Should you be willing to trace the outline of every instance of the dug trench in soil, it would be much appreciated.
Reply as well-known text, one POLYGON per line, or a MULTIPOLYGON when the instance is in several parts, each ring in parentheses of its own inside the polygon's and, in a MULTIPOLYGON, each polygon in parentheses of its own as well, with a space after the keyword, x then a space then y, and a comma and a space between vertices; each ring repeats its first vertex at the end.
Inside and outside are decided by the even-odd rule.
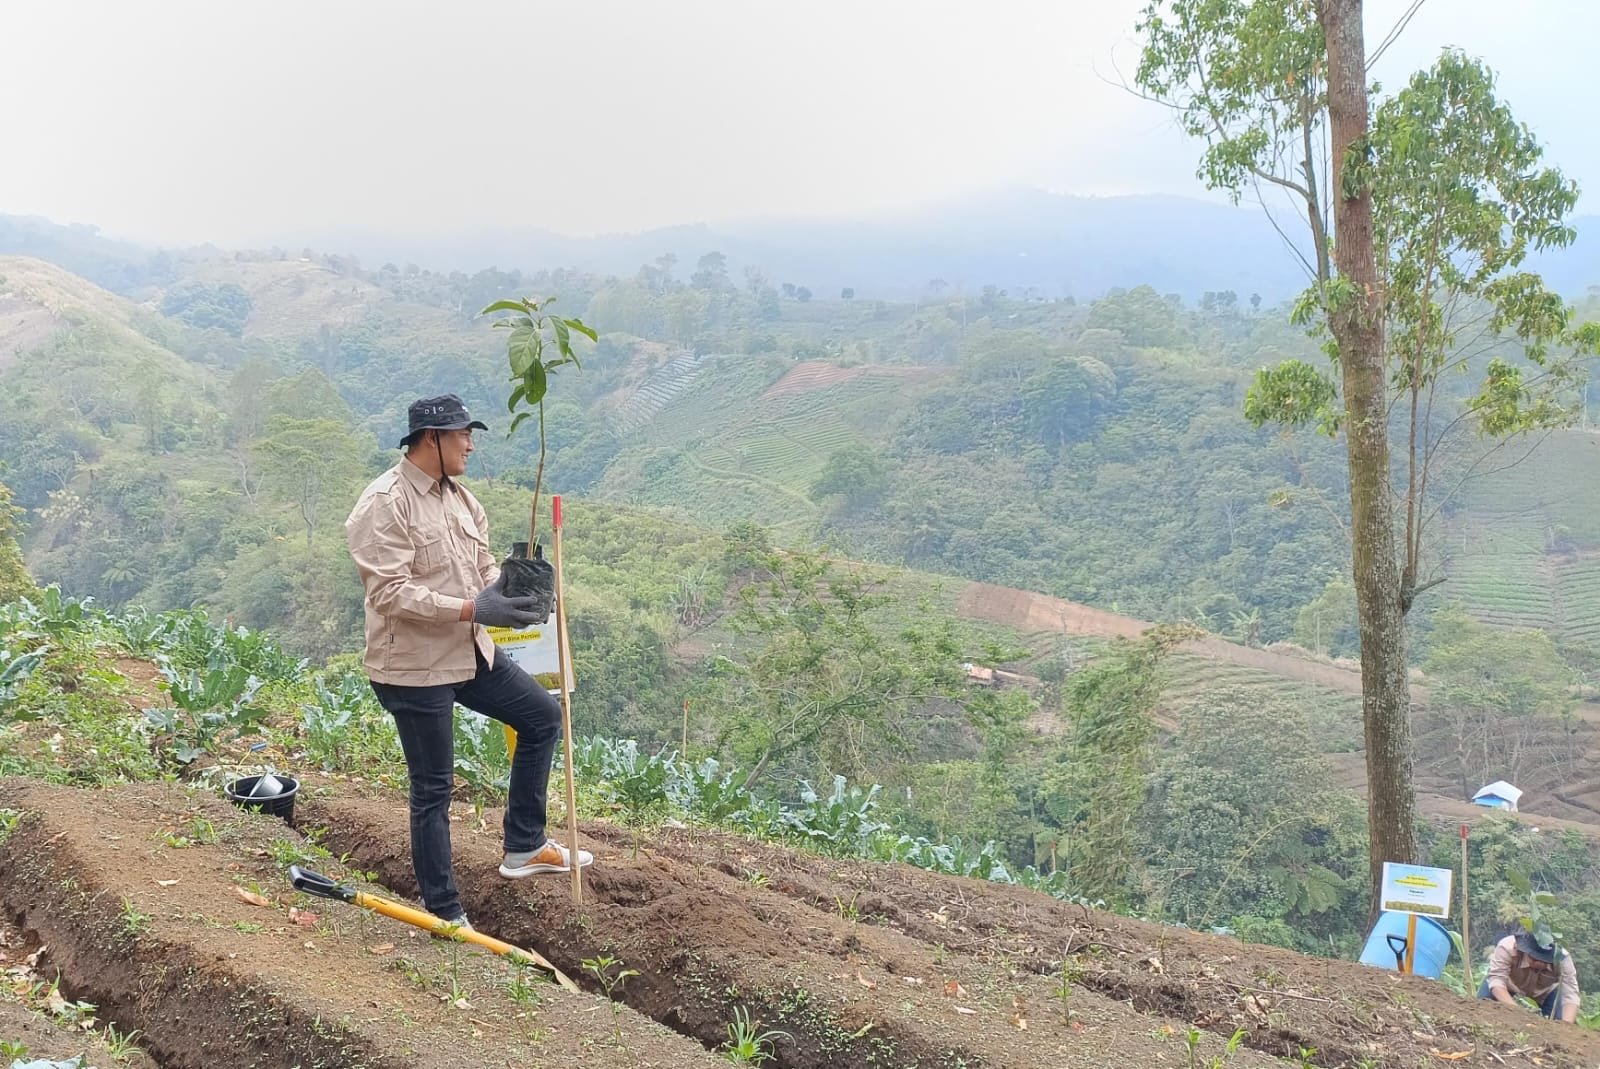
POLYGON ((583 994, 570 994, 505 960, 350 906, 304 896, 289 889, 283 870, 306 839, 277 819, 237 809, 210 793, 152 783, 92 792, 10 779, 0 784, 0 805, 20 815, 0 846, 0 902, 32 943, 44 945, 39 971, 59 971, 66 998, 96 1003, 98 1016, 124 1033, 138 1029, 140 1046, 164 1069, 454 1069, 462 1065, 612 1069, 620 1064, 675 1068, 724 1064, 714 1054, 626 1008, 583 994))
POLYGON ((914 867, 823 858, 716 831, 662 829, 651 836, 654 849, 683 861, 747 879, 758 873, 766 888, 828 915, 846 903, 866 924, 903 933, 920 942, 1058 977, 1064 960, 1080 987, 1228 1035, 1243 1027, 1250 1047, 1299 1062, 1301 1049, 1318 1052, 1309 1059, 1316 1065, 1446 1064, 1435 1052, 1477 1051, 1465 1064, 1593 1066, 1600 1063, 1600 1035, 1543 1019, 1533 1012, 1458 996, 1438 982, 1340 960, 1316 958, 1236 939, 1148 922, 1061 902, 1023 888, 935 874, 914 867))
POLYGON ((109 1069, 115 1065, 123 1069, 165 1069, 142 1053, 131 1051, 117 1056, 97 1033, 54 1019, 50 1015, 30 1009, 21 1003, 4 1001, 0 995, 0 1065, 7 1066, 38 1061, 78 1065, 88 1069, 109 1069))
MULTIPOLYGON (((715 1049, 726 1041, 737 1007, 775 1033, 771 1064, 788 1069, 991 1066, 1119 1067, 1184 1062, 1186 1023, 1077 988, 1061 992, 1054 978, 1006 963, 942 949, 888 929, 859 924, 841 911, 827 912, 662 849, 633 854, 627 833, 595 821, 587 826, 600 853, 585 874, 582 904, 573 904, 567 875, 548 875, 512 882, 499 877, 500 830, 496 814, 476 819, 461 807, 453 831, 457 879, 465 907, 478 928, 541 953, 570 975, 594 988, 596 979, 582 967, 603 957, 637 973, 613 992, 631 1007, 715 1049)), ((392 791, 360 798, 348 783, 330 791, 314 790, 301 804, 302 824, 316 826, 329 849, 376 873, 383 884, 413 893, 406 812, 392 791)), ((1201 1032, 1194 1055, 1204 1063, 1223 1053, 1224 1038, 1201 1032)), ((1281 1064, 1246 1049, 1227 1059, 1230 1067, 1281 1064)))
MULTIPOLYGON (((0 992, 0 1066, 39 1061, 81 1066, 85 1069, 165 1069, 138 1049, 112 1048, 95 1024, 31 1008, 20 1001, 7 1001, 7 992, 0 992)), ((28 966, 12 963, 13 955, 0 950, 0 964, 6 965, 5 975, 12 997, 20 997, 19 987, 25 984, 48 983, 28 966)), ((7 945, 30 950, 17 932, 18 938, 5 941, 7 945)), ((12 934, 0 924, 0 935, 12 934)), ((20 962, 25 955, 15 956, 20 962)))
POLYGON ((0 913, 0 968, 4 986, 0 991, 0 1065, 37 1062, 62 1062, 88 1069, 165 1069, 137 1047, 137 1035, 108 1034, 99 1019, 98 1006, 86 1014, 84 1005, 69 1002, 60 992, 55 974, 41 972, 38 966, 45 948, 30 940, 0 913))

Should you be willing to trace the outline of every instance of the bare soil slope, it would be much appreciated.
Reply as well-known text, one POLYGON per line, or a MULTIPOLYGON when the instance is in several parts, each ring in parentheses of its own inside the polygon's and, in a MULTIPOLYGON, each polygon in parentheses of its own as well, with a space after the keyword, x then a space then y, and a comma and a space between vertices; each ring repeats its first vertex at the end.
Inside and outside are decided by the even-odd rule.
POLYGON ((293 257, 271 259, 258 256, 241 256, 200 261, 191 272, 194 280, 212 284, 235 283, 251 296, 252 310, 243 327, 246 337, 296 338, 315 333, 321 327, 338 328, 361 322, 379 310, 392 311, 400 303, 383 289, 357 278, 345 277, 324 263, 293 257))
MULTIPOLYGON (((1184 1036, 1197 1029, 1196 1057, 1207 1063, 1239 1029, 1243 1046, 1226 1065, 1301 1064, 1328 1066, 1437 1066, 1447 1054, 1467 1066, 1591 1066, 1600 1060, 1600 1037, 1498 1006, 1461 1001, 1437 983, 1102 914, 1026 891, 894 866, 832 861, 707 831, 654 831, 635 854, 631 833, 599 823, 585 829, 600 859, 587 874, 582 905, 572 903, 566 877, 509 882, 497 877, 498 814, 458 811, 455 849, 465 902, 478 928, 541 952, 588 989, 574 996, 545 983, 517 988, 517 970, 501 960, 350 907, 295 895, 283 875, 287 862, 312 846, 278 819, 237 811, 209 793, 162 785, 93 792, 9 780, 0 790, 0 804, 21 815, 0 848, 0 901, 21 926, 45 968, 59 969, 67 996, 97 1002, 105 1019, 140 1030, 144 1047, 160 1067, 716 1065, 739 1007, 771 1032, 775 1066, 1129 1066, 1192 1064, 1184 1036)), ((320 827, 326 848, 403 898, 413 893, 403 796, 331 781, 304 784, 296 815, 301 828, 320 827)))
POLYGON ((141 311, 133 302, 104 290, 56 265, 28 257, 0 255, 0 369, 15 361, 19 355, 44 347, 61 330, 76 321, 94 322, 127 353, 140 355, 163 352, 132 325, 141 311))
MULTIPOLYGON (((1060 632, 1110 638, 1137 639, 1153 623, 1035 592, 971 581, 961 592, 957 610, 962 615, 1011 627, 1026 635, 1060 632)), ((1217 637, 1207 637, 1184 645, 1186 651, 1252 668, 1261 669, 1296 681, 1312 683, 1353 694, 1361 693, 1360 671, 1327 662, 1236 644, 1217 637)), ((1426 701, 1426 691, 1413 685, 1412 694, 1417 701, 1426 701)))

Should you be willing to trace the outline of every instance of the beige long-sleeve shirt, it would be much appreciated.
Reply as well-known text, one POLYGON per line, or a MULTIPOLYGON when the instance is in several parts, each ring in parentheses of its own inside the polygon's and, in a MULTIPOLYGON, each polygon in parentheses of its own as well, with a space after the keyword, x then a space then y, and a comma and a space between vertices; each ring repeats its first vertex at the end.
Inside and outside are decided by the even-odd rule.
POLYGON ((489 550, 487 516, 476 498, 457 482, 449 489, 404 458, 365 488, 346 522, 347 542, 365 588, 365 671, 373 681, 394 685, 431 686, 465 681, 476 675, 475 649, 492 664, 495 644, 482 626, 460 620, 463 604, 497 579, 500 570, 489 550))
POLYGON ((1517 939, 1512 935, 1498 941, 1490 956, 1486 983, 1491 990, 1498 988, 1515 995, 1522 995, 1538 1002, 1559 985, 1563 1008, 1579 1007, 1581 1000, 1575 966, 1571 954, 1561 953, 1559 971, 1555 974, 1540 974, 1518 967, 1519 954, 1515 944, 1517 939))

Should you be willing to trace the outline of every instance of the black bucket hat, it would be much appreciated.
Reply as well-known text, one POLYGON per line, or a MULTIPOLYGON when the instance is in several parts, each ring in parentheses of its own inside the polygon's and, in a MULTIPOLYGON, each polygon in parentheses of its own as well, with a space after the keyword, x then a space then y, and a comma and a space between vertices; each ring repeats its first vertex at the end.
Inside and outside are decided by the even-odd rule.
POLYGON ((1556 948, 1554 939, 1544 932, 1537 933, 1524 930, 1516 935, 1516 945, 1519 950, 1533 958, 1548 963, 1554 963, 1556 959, 1556 948))
POLYGON ((485 423, 471 419, 459 395, 446 394, 417 400, 410 405, 408 410, 409 432, 399 441, 399 447, 408 446, 427 430, 457 430, 469 428, 488 430, 485 423))

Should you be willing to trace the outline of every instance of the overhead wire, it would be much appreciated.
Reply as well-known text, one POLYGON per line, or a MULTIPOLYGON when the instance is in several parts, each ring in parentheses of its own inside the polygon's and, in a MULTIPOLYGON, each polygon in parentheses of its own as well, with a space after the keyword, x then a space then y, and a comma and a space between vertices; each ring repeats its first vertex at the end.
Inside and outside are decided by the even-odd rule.
POLYGON ((1366 62, 1365 69, 1369 71, 1389 47, 1397 41, 1409 23, 1419 11, 1425 0, 1414 0, 1406 11, 1400 18, 1378 46, 1369 56, 1366 62))

